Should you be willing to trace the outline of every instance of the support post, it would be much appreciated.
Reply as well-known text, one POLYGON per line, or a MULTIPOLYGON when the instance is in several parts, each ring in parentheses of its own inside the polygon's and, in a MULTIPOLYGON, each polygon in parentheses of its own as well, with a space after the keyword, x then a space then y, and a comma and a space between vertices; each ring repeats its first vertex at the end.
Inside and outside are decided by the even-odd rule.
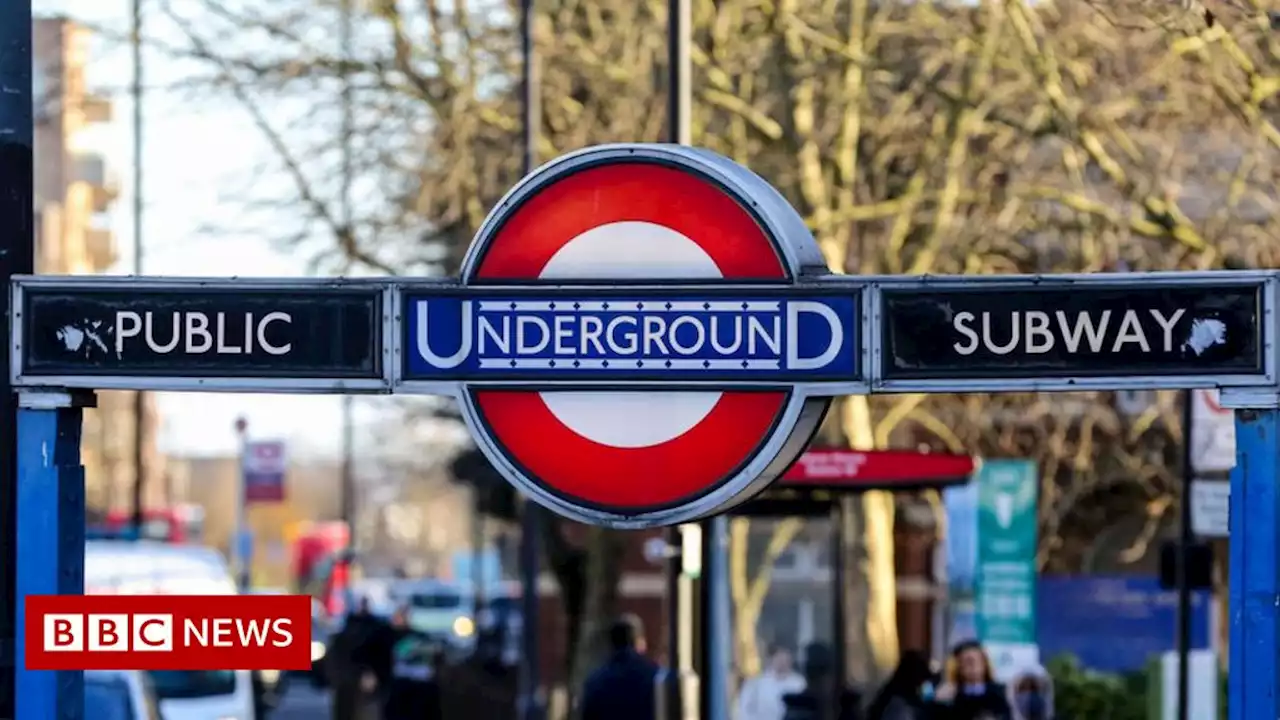
POLYGON ((1237 464, 1231 475, 1230 504, 1229 672, 1228 687, 1228 720, 1250 720, 1280 717, 1280 677, 1277 673, 1277 644, 1280 639, 1280 606, 1276 603, 1280 594, 1280 495, 1276 481, 1280 474, 1280 409, 1257 410, 1243 409, 1236 411, 1237 464))
MULTIPOLYGON (((0 3, 0 189, 0 280, 5 284, 0 296, 4 314, 13 318, 8 285, 12 275, 33 272, 33 88, 32 0, 7 0, 0 3)), ((16 396, 10 391, 11 353, 0 352, 0 718, 15 717, 15 681, 20 663, 16 662, 15 643, 17 613, 15 585, 16 545, 16 396)))
POLYGON ((729 516, 722 514, 704 523, 705 564, 702 569, 703 585, 703 620, 706 624, 703 675, 705 679, 706 693, 705 720, 725 720, 729 719, 732 700, 729 679, 732 675, 733 641, 731 584, 728 561, 729 547, 729 516))
POLYGON ((545 716, 545 694, 542 690, 539 667, 541 658, 539 617, 540 611, 540 597, 538 587, 538 577, 540 573, 540 559, 541 509, 532 502, 525 501, 521 518, 521 529, 520 566, 522 591, 521 598, 522 616, 521 631, 522 657, 520 663, 520 688, 518 716, 521 720, 542 720, 545 716))
POLYGON ((830 516, 831 536, 829 549, 832 571, 832 617, 835 676, 841 688, 853 687, 855 678, 851 677, 849 658, 850 638, 845 628, 849 609, 847 605, 847 580, 850 564, 847 560, 850 543, 848 539, 850 531, 848 519, 853 509, 852 504, 861 500, 857 497, 845 494, 838 497, 833 504, 830 516))
POLYGON ((228 554, 232 560, 232 567, 237 587, 242 592, 247 591, 251 583, 251 573, 252 553, 247 516, 247 487, 246 468, 248 439, 247 432, 248 425, 245 417, 238 417, 235 423, 237 438, 238 456, 234 502, 232 546, 228 554))
MULTIPOLYGON (((691 25, 692 19, 691 0, 668 0, 668 114, 667 119, 669 142, 684 145, 691 144, 691 25)), ((691 645, 681 632, 696 632, 687 620, 682 602, 689 580, 682 577, 680 553, 672 553, 666 566, 667 634, 666 640, 668 659, 668 694, 665 707, 669 710, 669 719, 683 717, 684 699, 693 707, 698 707, 698 697, 682 698, 683 688, 682 673, 691 671, 690 659, 681 655, 685 645, 691 645)), ((667 535, 668 543, 676 549, 681 546, 681 535, 678 527, 671 527, 667 535)))
POLYGON ((84 592, 85 502, 84 473, 80 458, 82 408, 92 405, 93 396, 60 392, 22 393, 19 398, 17 461, 17 552, 16 585, 18 605, 16 682, 16 720, 84 720, 83 673, 76 671, 34 671, 25 669, 26 632, 24 599, 29 595, 78 595, 84 592))
POLYGON ((1192 525, 1191 498, 1194 481, 1193 454, 1193 407, 1195 395, 1193 390, 1183 391, 1183 428, 1182 483, 1179 519, 1179 533, 1176 552, 1175 569, 1177 596, 1177 606, 1176 651, 1178 664, 1176 678, 1176 720, 1189 720, 1189 689, 1190 685, 1189 664, 1191 625, 1191 593, 1188 570, 1190 552, 1194 539, 1192 525))
MULTIPOLYGON (((542 720, 546 715, 546 701, 541 679, 540 612, 539 578, 541 574, 541 560, 542 508, 535 503, 526 501, 522 506, 519 563, 521 582, 521 605, 523 622, 521 628, 522 657, 520 665, 518 711, 519 720, 542 720)), ((521 0, 521 16, 523 143, 523 174, 527 176, 535 169, 537 162, 537 145, 541 130, 540 81, 534 34, 535 10, 534 0, 521 0)))
MULTIPOLYGON (((143 242, 144 224, 143 158, 144 136, 144 88, 143 79, 142 0, 130 0, 130 38, 132 75, 130 85, 132 108, 132 141, 131 188, 133 259, 133 273, 139 276, 143 275, 144 249, 143 242)), ((145 518, 146 484, 148 479, 147 452, 146 394, 142 391, 135 391, 133 399, 134 428, 133 447, 134 476, 131 494, 132 514, 132 526, 135 537, 141 538, 145 518)))

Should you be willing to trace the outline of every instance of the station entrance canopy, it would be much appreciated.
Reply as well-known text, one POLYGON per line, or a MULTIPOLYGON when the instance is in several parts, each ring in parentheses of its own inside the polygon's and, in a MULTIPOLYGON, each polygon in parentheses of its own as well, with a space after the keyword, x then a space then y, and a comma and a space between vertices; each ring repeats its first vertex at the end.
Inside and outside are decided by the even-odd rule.
POLYGON ((531 287, 475 290, 447 283, 299 279, 76 277, 33 276, 14 279, 13 380, 16 387, 236 392, 449 394, 457 382, 479 387, 654 383, 828 386, 845 393, 1049 391, 1275 387, 1275 357, 1264 352, 1274 341, 1273 315, 1280 272, 1209 272, 1124 274, 895 278, 830 277, 792 291, 649 287, 593 289, 531 287))
MULTIPOLYGON (((851 394, 1004 392, 1220 388, 1225 406, 1238 408, 1240 462, 1232 479, 1232 718, 1276 716, 1275 648, 1280 628, 1273 600, 1280 590, 1280 508, 1274 483, 1280 469, 1276 327, 1280 274, 1270 271, 981 277, 857 277, 832 275, 801 216, 763 179, 726 158, 695 148, 667 145, 615 145, 590 148, 543 165, 503 197, 478 232, 456 280, 210 279, 19 277, 11 285, 12 383, 20 394, 18 580, 21 592, 73 592, 83 549, 65 509, 84 500, 73 479, 78 464, 78 415, 58 415, 80 403, 78 392, 104 389, 235 392, 432 394, 453 397, 476 444, 499 472, 525 495, 571 520, 623 528, 671 525, 713 516, 748 501, 783 475, 805 449, 834 397, 851 394)), ((57 697, 50 680, 37 697, 57 697)))
POLYGON ((829 276, 788 286, 727 288, 694 284, 596 288, 536 285, 474 288, 448 282, 386 281, 23 277, 13 283, 13 384, 20 389, 122 389, 172 391, 442 394, 471 409, 471 429, 495 466, 545 504, 576 519, 625 526, 678 523, 722 509, 724 495, 709 503, 684 501, 691 495, 714 496, 724 472, 618 488, 590 486, 569 467, 594 456, 597 468, 636 462, 643 470, 663 458, 644 452, 673 441, 646 442, 644 424, 687 414, 687 458, 703 448, 730 466, 766 460, 745 485, 727 496, 730 503, 755 493, 789 466, 811 431, 778 433, 780 423, 802 424, 816 397, 819 417, 831 395, 862 393, 1221 388, 1276 395, 1275 312, 1280 273, 1225 273, 1002 277, 865 278, 829 276), (807 400, 788 418, 789 401, 763 402, 773 395, 807 400), (728 419, 703 409, 709 404, 736 408, 728 419), (781 435, 789 446, 762 451, 759 445, 781 435))
MULTIPOLYGON (((470 427, 493 464, 546 505, 575 519, 621 526, 669 524, 715 513, 724 503, 683 502, 689 495, 715 496, 693 476, 629 487, 599 487, 563 468, 595 456, 598 468, 634 460, 645 472, 659 456, 642 454, 671 440, 648 443, 637 423, 664 422, 672 413, 689 415, 687 458, 703 447, 733 466, 762 456, 769 463, 728 499, 742 501, 779 476, 807 442, 809 430, 774 451, 759 449, 787 419, 786 404, 761 401, 775 394, 822 402, 840 394, 1223 388, 1227 403, 1276 395, 1275 311, 1280 275, 1269 271, 1071 276, 882 278, 828 277, 784 289, 688 286, 471 288, 447 282, 389 281, 23 277, 13 283, 12 383, 21 390, 64 389, 305 393, 447 394, 473 411, 470 427), (710 394, 710 404, 737 408, 728 419, 697 406, 710 394), (567 429, 558 439, 548 423, 567 429)), ((788 421, 798 424, 813 410, 802 407, 788 421)))
POLYGON ((17 388, 433 394, 454 398, 478 447, 505 478, 530 498, 573 520, 617 527, 672 525, 711 516, 746 501, 779 478, 803 452, 834 397, 851 394, 1222 388, 1226 399, 1277 395, 1275 312, 1280 274, 1267 272, 930 277, 857 277, 832 275, 801 216, 761 177, 721 156, 679 145, 617 145, 592 148, 557 159, 533 172, 500 200, 478 232, 455 280, 67 278, 22 276, 12 281, 12 384, 17 388))

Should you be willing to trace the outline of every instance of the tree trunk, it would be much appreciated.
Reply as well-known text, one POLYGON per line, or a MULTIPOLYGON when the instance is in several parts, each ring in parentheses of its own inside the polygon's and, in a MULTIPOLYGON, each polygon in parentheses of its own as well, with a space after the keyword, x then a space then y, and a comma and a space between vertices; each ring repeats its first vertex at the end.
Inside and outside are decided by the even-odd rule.
POLYGON ((584 548, 585 556, 585 602, 578 623, 576 648, 572 655, 569 678, 569 692, 571 700, 577 696, 587 675, 605 658, 608 650, 607 633, 609 626, 619 616, 618 590, 621 578, 625 533, 598 527, 592 527, 588 529, 584 548))
POLYGON ((745 517, 735 517, 730 522, 729 571, 734 620, 734 643, 739 669, 743 677, 754 677, 762 670, 762 660, 759 644, 758 625, 771 582, 775 563, 803 528, 803 521, 797 518, 785 518, 775 524, 763 554, 753 572, 748 566, 752 521, 745 517))
POLYGON ((586 584, 586 552, 566 541, 563 529, 564 520, 550 513, 544 513, 543 532, 544 551, 548 565, 557 582, 564 620, 565 635, 563 677, 569 679, 573 678, 573 663, 578 647, 580 626, 584 612, 586 584))
MULTIPOLYGON (((842 499, 844 521, 842 549, 838 561, 842 563, 846 585, 844 589, 844 616, 846 620, 843 639, 847 653, 846 681, 866 689, 875 688, 897 662, 899 653, 896 608, 896 574, 894 564, 894 524, 895 502, 892 492, 871 491, 842 499)), ((858 449, 873 449, 874 434, 868 398, 863 396, 845 398, 841 408, 841 424, 851 447, 858 449)))

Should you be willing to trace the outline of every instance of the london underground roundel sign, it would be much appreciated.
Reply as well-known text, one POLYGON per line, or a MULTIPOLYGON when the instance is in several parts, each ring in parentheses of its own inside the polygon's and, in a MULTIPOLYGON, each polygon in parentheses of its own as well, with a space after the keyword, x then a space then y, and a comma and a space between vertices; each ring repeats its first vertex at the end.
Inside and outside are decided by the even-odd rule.
POLYGON ((834 396, 861 388, 860 300, 849 288, 823 287, 826 264, 802 220, 779 193, 751 171, 708 151, 669 145, 614 145, 597 147, 560 158, 535 171, 503 198, 476 235, 457 286, 403 291, 400 380, 406 388, 453 393, 480 448, 506 478, 538 502, 574 520, 617 527, 644 527, 685 522, 719 512, 752 497, 784 472, 804 449, 834 396))

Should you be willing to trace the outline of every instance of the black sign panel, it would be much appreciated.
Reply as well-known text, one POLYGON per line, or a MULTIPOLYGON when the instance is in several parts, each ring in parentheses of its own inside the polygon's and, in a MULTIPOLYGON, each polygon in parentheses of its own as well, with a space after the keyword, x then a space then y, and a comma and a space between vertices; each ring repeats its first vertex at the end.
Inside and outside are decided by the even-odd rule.
POLYGON ((1250 375, 1264 373, 1260 321, 1263 309, 1261 284, 1154 286, 1145 283, 1123 286, 1082 284, 1075 286, 938 290, 925 288, 884 290, 881 376, 886 380, 1023 378, 1040 379, 1129 375, 1167 376, 1250 375))
POLYGON ((23 288, 22 304, 21 375, 27 378, 85 376, 89 377, 252 378, 277 379, 373 379, 382 377, 382 292, 380 288, 300 287, 296 289, 227 288, 119 289, 56 288, 35 284, 23 288))

